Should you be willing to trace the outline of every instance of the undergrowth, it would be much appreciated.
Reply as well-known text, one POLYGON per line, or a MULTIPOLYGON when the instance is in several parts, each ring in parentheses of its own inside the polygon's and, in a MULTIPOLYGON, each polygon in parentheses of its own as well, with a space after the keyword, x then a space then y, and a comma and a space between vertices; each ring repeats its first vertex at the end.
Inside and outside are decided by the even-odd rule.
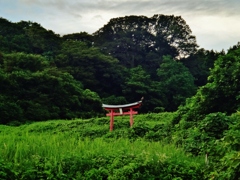
POLYGON ((167 142, 164 137, 167 136, 165 124, 167 126, 173 114, 169 113, 155 114, 138 115, 134 117, 135 122, 132 128, 129 127, 129 117, 116 117, 115 124, 113 132, 109 132, 109 117, 104 118, 81 120, 83 119, 67 121, 62 120, 33 123, 28 125, 23 125, 16 127, 4 126, 0 126, 0 179, 101 179, 176 179, 202 179, 204 170, 206 168, 203 156, 194 157, 190 154, 186 154, 183 149, 177 148, 172 144, 167 142))

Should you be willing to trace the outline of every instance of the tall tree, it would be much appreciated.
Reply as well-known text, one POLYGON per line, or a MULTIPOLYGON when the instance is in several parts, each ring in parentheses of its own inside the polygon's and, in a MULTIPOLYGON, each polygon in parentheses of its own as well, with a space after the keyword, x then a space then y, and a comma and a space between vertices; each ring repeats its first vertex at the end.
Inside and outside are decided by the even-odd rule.
POLYGON ((5 19, 1 18, 0 19, 0 25, 1 29, 0 34, 0 41, 1 39, 0 49, 1 51, 10 53, 11 52, 22 52, 29 53, 44 54, 48 56, 48 57, 53 56, 56 51, 60 46, 61 39, 59 35, 55 34, 52 30, 47 30, 40 25, 40 24, 28 21, 22 21, 15 23, 13 23, 5 19))
POLYGON ((150 75, 140 66, 138 66, 134 68, 130 68, 128 76, 125 77, 125 81, 123 85, 122 84, 123 93, 124 97, 129 101, 127 102, 133 102, 137 101, 141 99, 141 97, 144 97, 144 106, 141 107, 140 111, 143 112, 152 112, 155 108, 160 107, 164 106, 163 105, 162 101, 160 99, 159 92, 161 92, 160 88, 159 90, 158 82, 152 81, 150 75))
POLYGON ((160 66, 157 71, 158 78, 159 84, 159 89, 161 89, 161 93, 160 91, 162 101, 164 102, 164 106, 167 111, 173 111, 177 110, 178 106, 185 103, 186 98, 190 97, 195 94, 196 90, 196 88, 194 84, 194 79, 190 72, 189 71, 180 61, 174 60, 169 56, 164 56, 162 64, 160 66))
POLYGON ((225 55, 217 57, 219 58, 214 62, 214 67, 215 68, 211 69, 207 84, 198 89, 197 94, 189 99, 187 102, 187 104, 179 109, 179 115, 176 119, 176 122, 182 118, 186 121, 195 122, 204 118, 208 113, 223 112, 229 114, 233 113, 240 109, 240 49, 239 44, 232 49, 225 55))
MULTIPOLYGON (((191 54, 196 52, 197 50, 198 45, 196 44, 196 40, 195 36, 192 35, 192 32, 189 26, 187 25, 185 20, 180 16, 176 16, 170 15, 171 16, 159 15, 154 15, 151 19, 155 24, 154 23, 154 28, 156 35, 157 39, 160 39, 160 43, 166 41, 168 45, 169 45, 173 48, 175 48, 177 52, 176 55, 172 54, 167 54, 173 56, 171 57, 176 57, 180 58, 189 56, 191 54), (165 39, 162 42, 161 39, 165 39)), ((158 48, 158 43, 157 46, 158 48)))
POLYGON ((181 60, 181 61, 189 70, 195 79, 194 82, 196 86, 202 86, 206 84, 207 83, 207 79, 210 73, 210 68, 211 70, 214 66, 215 59, 216 61, 218 57, 225 54, 224 50, 220 52, 216 52, 212 50, 211 51, 203 49, 199 49, 197 52, 184 59, 181 60))
POLYGON ((32 51, 30 51, 37 54, 52 53, 59 49, 61 40, 59 35, 55 34, 53 31, 49 30, 47 30, 40 25, 41 24, 31 22, 25 23, 27 22, 21 22, 20 21, 19 26, 26 26, 24 30, 27 37, 28 38, 31 45, 32 51))
POLYGON ((151 66, 156 67, 151 71, 156 71, 158 62, 151 62, 150 64, 149 58, 146 58, 150 52, 153 56, 155 54, 160 58, 164 55, 170 55, 173 57, 185 57, 192 53, 196 51, 197 46, 196 42, 195 37, 191 35, 191 31, 189 27, 184 20, 180 17, 160 15, 155 15, 150 18, 143 16, 129 16, 118 18, 111 19, 109 23, 103 27, 93 34, 96 42, 102 49, 104 51, 119 59, 122 64, 127 67, 135 67, 141 65, 145 69, 152 69, 148 67, 151 66))
POLYGON ((90 45, 88 46, 94 45, 93 40, 93 36, 89 34, 86 32, 81 32, 79 33, 74 33, 65 35, 64 34, 62 38, 64 41, 68 41, 70 40, 75 41, 79 41, 84 42, 88 45, 90 45))
POLYGON ((68 40, 62 44, 62 48, 59 54, 55 60, 56 65, 63 70, 68 72, 73 75, 75 79, 81 82, 84 86, 84 87, 92 90, 98 93, 102 97, 106 97, 110 95, 117 95, 121 94, 121 90, 120 86, 123 81, 122 72, 123 74, 124 68, 120 66, 118 60, 109 55, 103 54, 98 48, 90 46, 87 43, 79 41, 68 40))
POLYGON ((3 54, 3 62, 0 66, 0 101, 1 99, 0 108, 0 123, 5 124, 15 120, 20 121, 30 120, 34 121, 54 119, 69 119, 79 117, 88 117, 98 115, 102 113, 102 110, 100 98, 96 93, 86 89, 84 91, 82 84, 74 79, 69 73, 61 71, 55 67, 53 67, 45 57, 38 55, 19 53, 3 54), (93 108, 88 108, 90 103, 93 108))

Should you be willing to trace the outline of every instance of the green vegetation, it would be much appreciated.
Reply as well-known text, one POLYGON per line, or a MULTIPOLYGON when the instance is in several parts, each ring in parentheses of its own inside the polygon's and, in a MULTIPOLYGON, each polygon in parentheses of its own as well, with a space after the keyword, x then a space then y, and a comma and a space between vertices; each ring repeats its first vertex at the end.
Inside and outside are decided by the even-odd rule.
POLYGON ((240 175, 240 112, 240 43, 229 49, 227 53, 210 51, 198 48, 195 38, 186 22, 179 16, 154 15, 150 18, 143 16, 129 16, 111 19, 109 23, 91 35, 84 32, 69 34, 62 37, 36 23, 22 21, 14 24, 5 19, 0 18, 0 173, 0 179, 135 179, 176 179, 201 179, 238 180, 240 175), (143 106, 139 108, 139 114, 134 117, 134 126, 129 128, 129 117, 116 117, 113 132, 109 132, 109 123, 101 104, 123 104, 140 100, 144 96, 143 106))
POLYGON ((115 129, 111 133, 109 130, 109 117, 87 119, 65 120, 58 120, 21 125, 16 127, 0 125, 0 151, 1 155, 0 162, 0 178, 3 179, 170 179, 237 179, 240 165, 238 151, 240 146, 239 137, 240 114, 237 113, 231 116, 217 115, 210 115, 200 124, 199 128, 190 129, 185 132, 172 128, 172 122, 177 113, 162 113, 156 114, 152 113, 143 115, 135 115, 135 122, 132 128, 129 127, 129 116, 115 117, 115 129), (212 123, 224 122, 224 117, 231 125, 222 130, 216 128, 216 126, 211 127, 212 123), (181 142, 179 140, 188 133, 188 138, 181 142), (211 121, 223 118, 217 122, 211 121), (198 155, 192 150, 198 150, 198 155), (205 158, 207 152, 208 159, 205 158), (219 135, 222 137, 216 137, 214 136, 219 135))
POLYGON ((195 157, 185 154, 181 148, 175 148, 173 144, 167 144, 164 140, 164 132, 159 131, 163 125, 169 122, 173 115, 172 113, 152 114, 135 116, 135 123, 133 127, 129 128, 128 117, 118 117, 115 121, 115 131, 109 132, 108 118, 90 119, 86 120, 56 121, 40 122, 16 127, 0 126, 0 139, 1 145, 0 151, 1 155, 0 162, 0 178, 3 179, 175 179, 189 179, 202 179, 205 166, 204 161, 204 157, 195 157))
POLYGON ((196 40, 186 22, 179 16, 154 15, 151 19, 144 16, 129 16, 113 19, 106 25, 91 35, 84 32, 68 34, 61 37, 50 30, 46 30, 39 23, 22 21, 14 23, 0 17, 0 65, 0 124, 23 123, 30 121, 39 121, 53 119, 65 119, 99 117, 104 116, 101 106, 101 102, 112 104, 122 104, 138 101, 143 95, 145 105, 138 111, 142 113, 169 111, 176 111, 179 105, 184 104, 185 100, 195 94, 198 86, 205 86, 210 67, 213 67, 213 63, 222 53, 197 49, 196 40))

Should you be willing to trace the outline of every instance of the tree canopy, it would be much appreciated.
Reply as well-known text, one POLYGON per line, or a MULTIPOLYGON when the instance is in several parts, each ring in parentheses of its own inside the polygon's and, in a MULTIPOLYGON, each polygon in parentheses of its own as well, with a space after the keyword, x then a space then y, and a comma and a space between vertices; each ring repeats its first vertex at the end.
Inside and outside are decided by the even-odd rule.
POLYGON ((55 67, 52 67, 47 59, 39 55, 20 53, 15 53, 11 54, 7 54, 3 56, 3 63, 1 64, 0 75, 0 87, 1 85, 0 94, 1 101, 0 110, 0 116, 1 118, 0 123, 5 124, 14 121, 37 121, 51 119, 66 119, 78 117, 88 117, 102 113, 101 102, 99 96, 95 93, 89 90, 84 90, 82 84, 74 79, 69 73, 61 71, 55 67), (85 107, 90 103, 91 105, 91 110, 85 107))
POLYGON ((195 37, 190 33, 192 33, 189 27, 186 23, 180 16, 175 16, 155 15, 149 18, 144 16, 128 16, 117 18, 111 19, 109 23, 94 33, 95 40, 99 46, 101 46, 103 51, 104 51, 119 59, 122 64, 128 67, 135 67, 139 65, 142 65, 147 68, 150 63, 153 68, 153 62, 157 66, 160 62, 146 61, 150 59, 146 58, 149 54, 155 54, 159 57, 162 57, 164 55, 168 55, 180 58, 189 56, 197 51, 197 46, 195 37))
POLYGON ((192 97, 188 100, 186 105, 179 108, 179 115, 178 119, 183 119, 186 121, 193 121, 195 122, 205 117, 207 114, 219 112, 231 114, 239 110, 240 106, 240 81, 239 83, 240 75, 240 46, 238 45, 233 49, 229 51, 226 55, 219 56, 217 60, 215 61, 213 70, 211 69, 207 84, 199 88, 196 95, 192 97))
MULTIPOLYGON (((140 110, 141 113, 167 111, 175 111, 179 105, 184 104, 185 100, 196 92, 196 88, 206 85, 209 72, 209 68, 213 68, 215 60, 226 53, 199 49, 195 38, 192 34, 191 30, 182 17, 170 15, 155 15, 151 17, 141 16, 130 16, 114 18, 93 34, 81 32, 61 36, 50 30, 46 29, 36 22, 24 21, 13 23, 0 17, 0 80, 1 87, 0 92, 1 106, 0 104, 1 123, 8 123, 12 121, 43 120, 60 118, 69 119, 76 117, 105 116, 100 103, 117 104, 131 103, 138 100, 144 95, 144 104, 140 110), (16 114, 10 113, 12 108, 16 114)), ((232 51, 238 47, 233 46, 232 51)))

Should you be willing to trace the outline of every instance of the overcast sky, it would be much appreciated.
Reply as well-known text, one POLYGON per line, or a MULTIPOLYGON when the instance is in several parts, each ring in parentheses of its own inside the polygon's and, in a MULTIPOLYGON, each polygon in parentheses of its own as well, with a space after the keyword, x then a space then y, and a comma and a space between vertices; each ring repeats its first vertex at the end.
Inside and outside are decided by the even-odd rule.
POLYGON ((122 17, 129 15, 142 15, 151 17, 155 14, 182 16, 190 27, 194 35, 196 36, 198 45, 202 48, 210 50, 212 49, 217 51, 226 50, 231 46, 236 45, 240 40, 240 0, 0 0, 0 16, 12 22, 18 22, 22 20, 36 22, 40 24, 45 28, 51 30, 60 35, 86 31, 91 34, 96 31, 104 25, 108 23, 111 18, 122 17))

